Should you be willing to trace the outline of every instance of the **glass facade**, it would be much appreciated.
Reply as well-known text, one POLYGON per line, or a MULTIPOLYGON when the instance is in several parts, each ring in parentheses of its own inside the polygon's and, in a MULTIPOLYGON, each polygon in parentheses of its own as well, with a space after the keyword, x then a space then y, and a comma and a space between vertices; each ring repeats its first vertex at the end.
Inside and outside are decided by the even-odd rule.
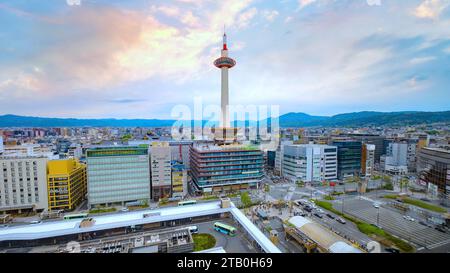
POLYGON ((148 147, 103 147, 87 150, 87 157, 88 197, 89 206, 104 205, 144 200, 149 201, 150 197, 150 168, 148 151, 148 147))
POLYGON ((258 150, 254 150, 246 148, 238 148, 231 150, 204 150, 193 147, 191 149, 191 175, 193 180, 200 189, 215 186, 221 186, 241 184, 254 184, 260 181, 263 176, 263 153, 258 150))
POLYGON ((437 186, 439 192, 441 196, 448 200, 449 196, 450 188, 450 151, 440 149, 422 148, 418 154, 417 167, 419 178, 422 182, 429 184, 430 183, 437 186))
POLYGON ((338 178, 343 179, 346 177, 355 176, 355 175, 359 176, 361 173, 361 168, 362 146, 362 141, 334 141, 332 145, 337 146, 338 150, 338 178))

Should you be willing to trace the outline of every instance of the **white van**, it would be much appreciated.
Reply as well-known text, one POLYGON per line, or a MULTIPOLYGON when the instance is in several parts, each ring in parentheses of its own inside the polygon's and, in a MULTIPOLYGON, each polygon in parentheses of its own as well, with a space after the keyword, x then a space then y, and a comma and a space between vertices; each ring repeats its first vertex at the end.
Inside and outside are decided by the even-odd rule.
POLYGON ((188 227, 190 232, 192 233, 190 234, 197 234, 198 232, 198 227, 196 226, 190 226, 191 227, 188 227))

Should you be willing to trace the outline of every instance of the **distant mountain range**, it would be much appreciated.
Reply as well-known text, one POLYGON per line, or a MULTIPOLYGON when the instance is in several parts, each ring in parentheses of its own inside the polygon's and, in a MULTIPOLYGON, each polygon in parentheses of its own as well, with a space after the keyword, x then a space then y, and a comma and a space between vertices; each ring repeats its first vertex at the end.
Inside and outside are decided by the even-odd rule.
MULTIPOLYGON (((317 126, 332 127, 332 126, 345 127, 379 126, 384 125, 392 126, 397 125, 410 125, 443 122, 450 122, 450 111, 443 112, 361 112, 341 114, 330 117, 322 116, 313 116, 303 113, 290 113, 280 116, 280 127, 313 127, 317 126)), ((63 118, 51 118, 33 117, 13 115, 4 115, 0 117, 0 127, 99 127, 161 127, 172 126, 175 120, 145 119, 85 119, 63 118)), ((242 125, 242 122, 237 123, 242 125)))

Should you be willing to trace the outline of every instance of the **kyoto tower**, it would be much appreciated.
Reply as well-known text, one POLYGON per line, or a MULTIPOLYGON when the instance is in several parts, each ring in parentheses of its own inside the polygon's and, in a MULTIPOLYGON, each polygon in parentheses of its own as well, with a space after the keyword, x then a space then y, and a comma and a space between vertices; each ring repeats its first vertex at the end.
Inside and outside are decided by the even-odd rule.
POLYGON ((224 129, 230 126, 229 111, 228 107, 229 103, 229 93, 228 74, 228 70, 236 65, 236 61, 233 59, 228 57, 227 38, 226 34, 224 32, 223 39, 223 47, 221 53, 221 57, 215 60, 214 63, 215 66, 221 69, 221 114, 220 127, 224 129))

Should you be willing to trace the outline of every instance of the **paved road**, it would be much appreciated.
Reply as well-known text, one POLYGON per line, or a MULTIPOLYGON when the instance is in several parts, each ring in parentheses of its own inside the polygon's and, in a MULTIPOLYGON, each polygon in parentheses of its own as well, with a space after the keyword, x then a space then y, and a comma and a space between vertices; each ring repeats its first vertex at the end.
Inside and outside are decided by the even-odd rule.
MULTIPOLYGON (((373 241, 372 239, 360 231, 354 223, 347 221, 346 220, 346 224, 342 224, 338 222, 334 219, 332 219, 325 215, 321 218, 317 217, 314 214, 308 217, 317 222, 333 231, 339 235, 351 241, 355 241, 362 246, 366 246, 368 242, 373 241)), ((332 215, 336 218, 340 216, 333 213, 327 211, 325 212, 332 215)))
MULTIPOLYGON (((244 233, 238 229, 237 236, 233 237, 228 236, 213 229, 213 225, 215 221, 208 222, 200 223, 194 225, 198 225, 199 233, 207 233, 213 235, 216 239, 216 243, 215 247, 223 247, 227 253, 255 253, 257 252, 254 247, 253 247, 245 236, 243 236, 244 233)), ((238 226, 235 223, 229 219, 223 219, 219 221, 236 227, 238 226)))
MULTIPOLYGON (((442 233, 432 228, 426 227, 420 224, 416 221, 413 222, 409 220, 404 219, 402 214, 392 209, 382 206, 378 210, 374 207, 372 202, 363 199, 354 198, 350 199, 346 199, 344 203, 344 212, 363 220, 371 224, 377 224, 377 219, 380 226, 388 232, 411 242, 420 247, 434 248, 450 242, 450 234, 442 233)), ((342 206, 342 201, 334 201, 334 207, 340 210, 342 206)))

